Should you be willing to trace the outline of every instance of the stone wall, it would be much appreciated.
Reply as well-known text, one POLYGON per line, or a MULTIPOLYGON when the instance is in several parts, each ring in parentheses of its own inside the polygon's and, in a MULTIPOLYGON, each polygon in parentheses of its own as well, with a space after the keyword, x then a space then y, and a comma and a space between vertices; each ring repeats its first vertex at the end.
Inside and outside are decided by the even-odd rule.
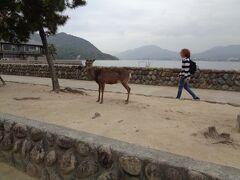
MULTIPOLYGON (((207 89, 227 90, 236 91, 240 91, 240 71, 206 70, 202 70, 194 75, 194 76, 191 80, 193 87, 207 89)), ((133 68, 125 67, 132 72, 132 76, 131 83, 140 84, 150 85, 169 86, 177 86, 178 82, 178 76, 180 69, 151 68, 133 68)), ((17 75, 26 76, 49 77, 48 69, 48 65, 38 65, 16 64, 0 64, 0 73, 2 74, 17 75)), ((88 80, 87 76, 83 70, 82 71, 83 67, 75 65, 56 65, 59 78, 70 79, 88 80)))
POLYGON ((41 122, 5 114, 0 114, 0 160, 13 166, 21 170, 31 176, 45 180, 78 180, 133 180, 218 180, 237 180, 240 176, 240 170, 205 162, 196 161, 192 159, 185 157, 151 149, 119 141, 69 129, 41 122))

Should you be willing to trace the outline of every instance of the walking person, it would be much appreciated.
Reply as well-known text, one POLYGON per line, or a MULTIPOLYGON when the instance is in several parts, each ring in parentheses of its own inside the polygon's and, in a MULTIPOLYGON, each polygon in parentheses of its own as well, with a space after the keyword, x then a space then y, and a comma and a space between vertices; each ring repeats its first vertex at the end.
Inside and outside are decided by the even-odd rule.
POLYGON ((181 98, 183 88, 191 95, 194 100, 200 100, 200 99, 190 88, 189 81, 191 77, 191 75, 195 72, 197 68, 196 67, 196 63, 190 60, 191 53, 190 50, 186 49, 182 49, 180 53, 180 55, 182 59, 182 67, 181 71, 179 75, 179 84, 177 96, 176 98, 179 99, 181 98))

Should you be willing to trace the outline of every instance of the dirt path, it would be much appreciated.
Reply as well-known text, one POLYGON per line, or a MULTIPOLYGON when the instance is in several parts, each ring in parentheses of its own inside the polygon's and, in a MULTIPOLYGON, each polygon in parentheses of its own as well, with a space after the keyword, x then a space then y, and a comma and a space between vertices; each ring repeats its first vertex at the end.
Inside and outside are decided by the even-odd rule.
POLYGON ((137 144, 174 153, 188 156, 195 159, 213 162, 224 165, 236 167, 240 169, 240 147, 224 144, 214 144, 203 136, 203 132, 210 126, 215 126, 219 132, 223 132, 230 133, 235 142, 240 144, 240 135, 235 128, 237 115, 240 111, 240 107, 236 107, 229 105, 215 104, 203 102, 189 101, 190 100, 183 101, 179 100, 155 97, 148 97, 133 95, 129 105, 124 105, 125 94, 109 93, 105 93, 105 101, 103 105, 95 103, 97 95, 95 91, 86 91, 90 96, 84 96, 77 94, 64 93, 56 94, 49 91, 50 87, 38 85, 9 83, 4 87, 0 87, 0 112, 9 113, 64 126, 80 130, 137 144), (23 100, 17 100, 13 98, 20 99, 30 97, 32 98, 23 100))
MULTIPOLYGON (((227 103, 240 106, 240 92, 223 91, 217 90, 198 89, 194 89, 195 93, 200 96, 202 101, 206 101, 222 103, 227 103)), ((131 84, 132 91, 131 92, 132 94, 148 96, 159 97, 175 98, 176 97, 177 87, 161 86, 141 85, 131 84)), ((32 84, 36 84, 47 85, 51 86, 51 82, 49 78, 44 78, 24 76, 2 75, 2 76, 6 81, 32 84)), ((94 92, 98 88, 95 82, 91 81, 85 81, 66 79, 59 79, 61 87, 66 87, 79 88, 89 90, 94 90, 94 92)), ((105 91, 115 92, 122 93, 126 93, 126 90, 119 84, 115 85, 108 85, 105 87, 105 91)), ((183 93, 183 98, 191 99, 191 97, 184 90, 183 93)))

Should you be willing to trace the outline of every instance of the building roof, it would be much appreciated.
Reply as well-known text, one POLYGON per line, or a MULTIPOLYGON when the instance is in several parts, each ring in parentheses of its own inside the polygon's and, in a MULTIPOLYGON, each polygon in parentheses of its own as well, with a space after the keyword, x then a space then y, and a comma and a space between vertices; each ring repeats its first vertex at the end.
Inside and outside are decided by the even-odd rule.
MULTIPOLYGON (((38 46, 42 46, 42 43, 34 40, 30 40, 27 42, 23 42, 19 44, 23 44, 30 45, 38 46)), ((0 39, 0 43, 5 43, 12 44, 16 44, 18 43, 13 43, 1 40, 0 39)))
POLYGON ((42 42, 39 42, 34 40, 30 40, 27 42, 23 44, 36 45, 38 45, 42 46, 43 45, 42 42))

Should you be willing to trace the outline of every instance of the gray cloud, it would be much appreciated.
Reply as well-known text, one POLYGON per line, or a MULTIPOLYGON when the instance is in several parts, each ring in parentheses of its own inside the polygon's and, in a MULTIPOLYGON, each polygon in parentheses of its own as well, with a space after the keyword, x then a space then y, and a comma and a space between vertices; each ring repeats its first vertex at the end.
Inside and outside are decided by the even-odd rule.
POLYGON ((177 0, 121 0, 88 0, 87 6, 65 12, 71 17, 67 24, 58 31, 63 31, 86 39, 90 41, 100 49, 106 52, 117 52, 141 46, 142 45, 155 44, 163 48, 177 51, 183 47, 187 47, 196 52, 202 51, 211 47, 219 45, 240 44, 240 12, 239 10, 240 4, 239 0, 177 0))

